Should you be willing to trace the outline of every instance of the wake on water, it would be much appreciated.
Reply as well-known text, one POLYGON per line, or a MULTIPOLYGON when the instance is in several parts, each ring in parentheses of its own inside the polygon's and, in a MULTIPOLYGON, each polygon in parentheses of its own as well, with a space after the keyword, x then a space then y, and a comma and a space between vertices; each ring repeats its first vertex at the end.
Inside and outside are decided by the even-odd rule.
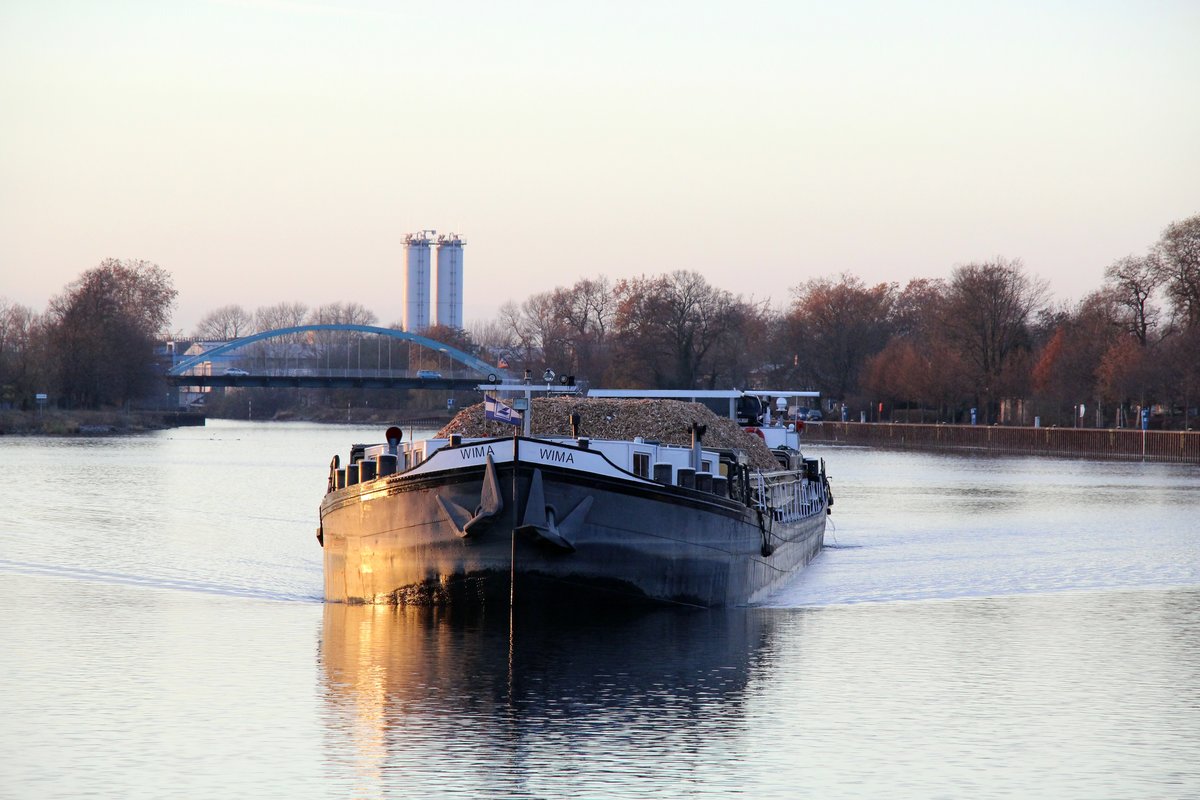
POLYGON ((319 568, 313 588, 300 587, 290 590, 265 586, 243 585, 217 582, 209 579, 142 575, 66 565, 32 563, 0 559, 0 573, 5 573, 55 578, 67 581, 80 581, 137 587, 156 590, 177 591, 283 602, 323 602, 323 590, 320 579, 319 568))
POLYGON ((877 602, 888 602, 1082 591, 1185 587, 1200 585, 1200 538, 1165 526, 1057 526, 1052 529, 1008 529, 971 525, 965 520, 962 528, 934 528, 922 531, 843 531, 841 542, 828 545, 811 564, 762 605, 783 608, 808 607, 877 602))

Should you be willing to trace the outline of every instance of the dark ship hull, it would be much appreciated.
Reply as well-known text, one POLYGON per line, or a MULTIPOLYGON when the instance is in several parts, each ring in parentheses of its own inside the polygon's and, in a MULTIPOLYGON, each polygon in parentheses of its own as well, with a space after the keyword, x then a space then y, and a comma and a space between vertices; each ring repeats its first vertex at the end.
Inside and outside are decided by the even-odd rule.
POLYGON ((520 438, 448 443, 408 470, 338 488, 336 478, 320 509, 326 600, 356 603, 496 603, 525 605, 564 602, 657 603, 713 607, 754 603, 811 560, 822 548, 829 498, 824 475, 810 460, 808 470, 775 474, 775 491, 745 469, 719 481, 719 491, 657 482, 618 467, 593 444, 520 438))

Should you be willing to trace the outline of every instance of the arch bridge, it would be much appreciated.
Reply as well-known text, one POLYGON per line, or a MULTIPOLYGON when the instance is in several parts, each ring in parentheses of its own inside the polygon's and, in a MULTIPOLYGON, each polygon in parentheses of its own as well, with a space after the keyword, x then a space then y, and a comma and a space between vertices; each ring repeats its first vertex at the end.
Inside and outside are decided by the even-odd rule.
POLYGON ((260 332, 219 345, 201 354, 184 359, 170 369, 168 375, 176 385, 238 386, 253 387, 271 386, 313 388, 416 388, 457 389, 474 387, 483 380, 495 383, 508 377, 505 372, 455 347, 414 333, 369 325, 342 323, 327 323, 292 326, 260 332), (445 357, 476 374, 465 377, 444 377, 437 371, 419 371, 415 377, 378 366, 375 370, 360 369, 352 369, 348 366, 325 370, 311 369, 286 369, 252 373, 238 369, 225 370, 220 374, 196 374, 196 368, 256 343, 292 335, 318 332, 351 332, 372 334, 416 345, 445 357))

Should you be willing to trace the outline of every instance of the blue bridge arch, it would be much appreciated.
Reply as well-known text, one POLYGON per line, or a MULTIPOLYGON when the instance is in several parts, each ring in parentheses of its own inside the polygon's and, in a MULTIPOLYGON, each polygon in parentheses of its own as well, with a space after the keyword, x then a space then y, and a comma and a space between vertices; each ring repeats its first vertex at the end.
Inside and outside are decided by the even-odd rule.
POLYGON ((441 342, 408 332, 368 325, 339 323, 335 324, 313 324, 287 327, 260 332, 225 343, 181 362, 170 369, 169 375, 184 375, 189 370, 213 357, 227 353, 256 342, 291 334, 321 331, 346 331, 376 334, 414 343, 429 349, 444 353, 453 360, 481 373, 487 374, 492 373, 501 374, 503 371, 463 351, 441 342))

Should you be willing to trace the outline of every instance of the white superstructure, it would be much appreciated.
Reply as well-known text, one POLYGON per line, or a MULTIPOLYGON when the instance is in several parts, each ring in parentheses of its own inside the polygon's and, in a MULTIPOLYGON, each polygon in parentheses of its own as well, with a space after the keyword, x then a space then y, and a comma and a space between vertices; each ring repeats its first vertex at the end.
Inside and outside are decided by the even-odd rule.
POLYGON ((463 306, 463 241, 458 234, 452 233, 437 237, 437 261, 436 282, 437 286, 435 323, 456 328, 463 328, 462 310, 463 306))

